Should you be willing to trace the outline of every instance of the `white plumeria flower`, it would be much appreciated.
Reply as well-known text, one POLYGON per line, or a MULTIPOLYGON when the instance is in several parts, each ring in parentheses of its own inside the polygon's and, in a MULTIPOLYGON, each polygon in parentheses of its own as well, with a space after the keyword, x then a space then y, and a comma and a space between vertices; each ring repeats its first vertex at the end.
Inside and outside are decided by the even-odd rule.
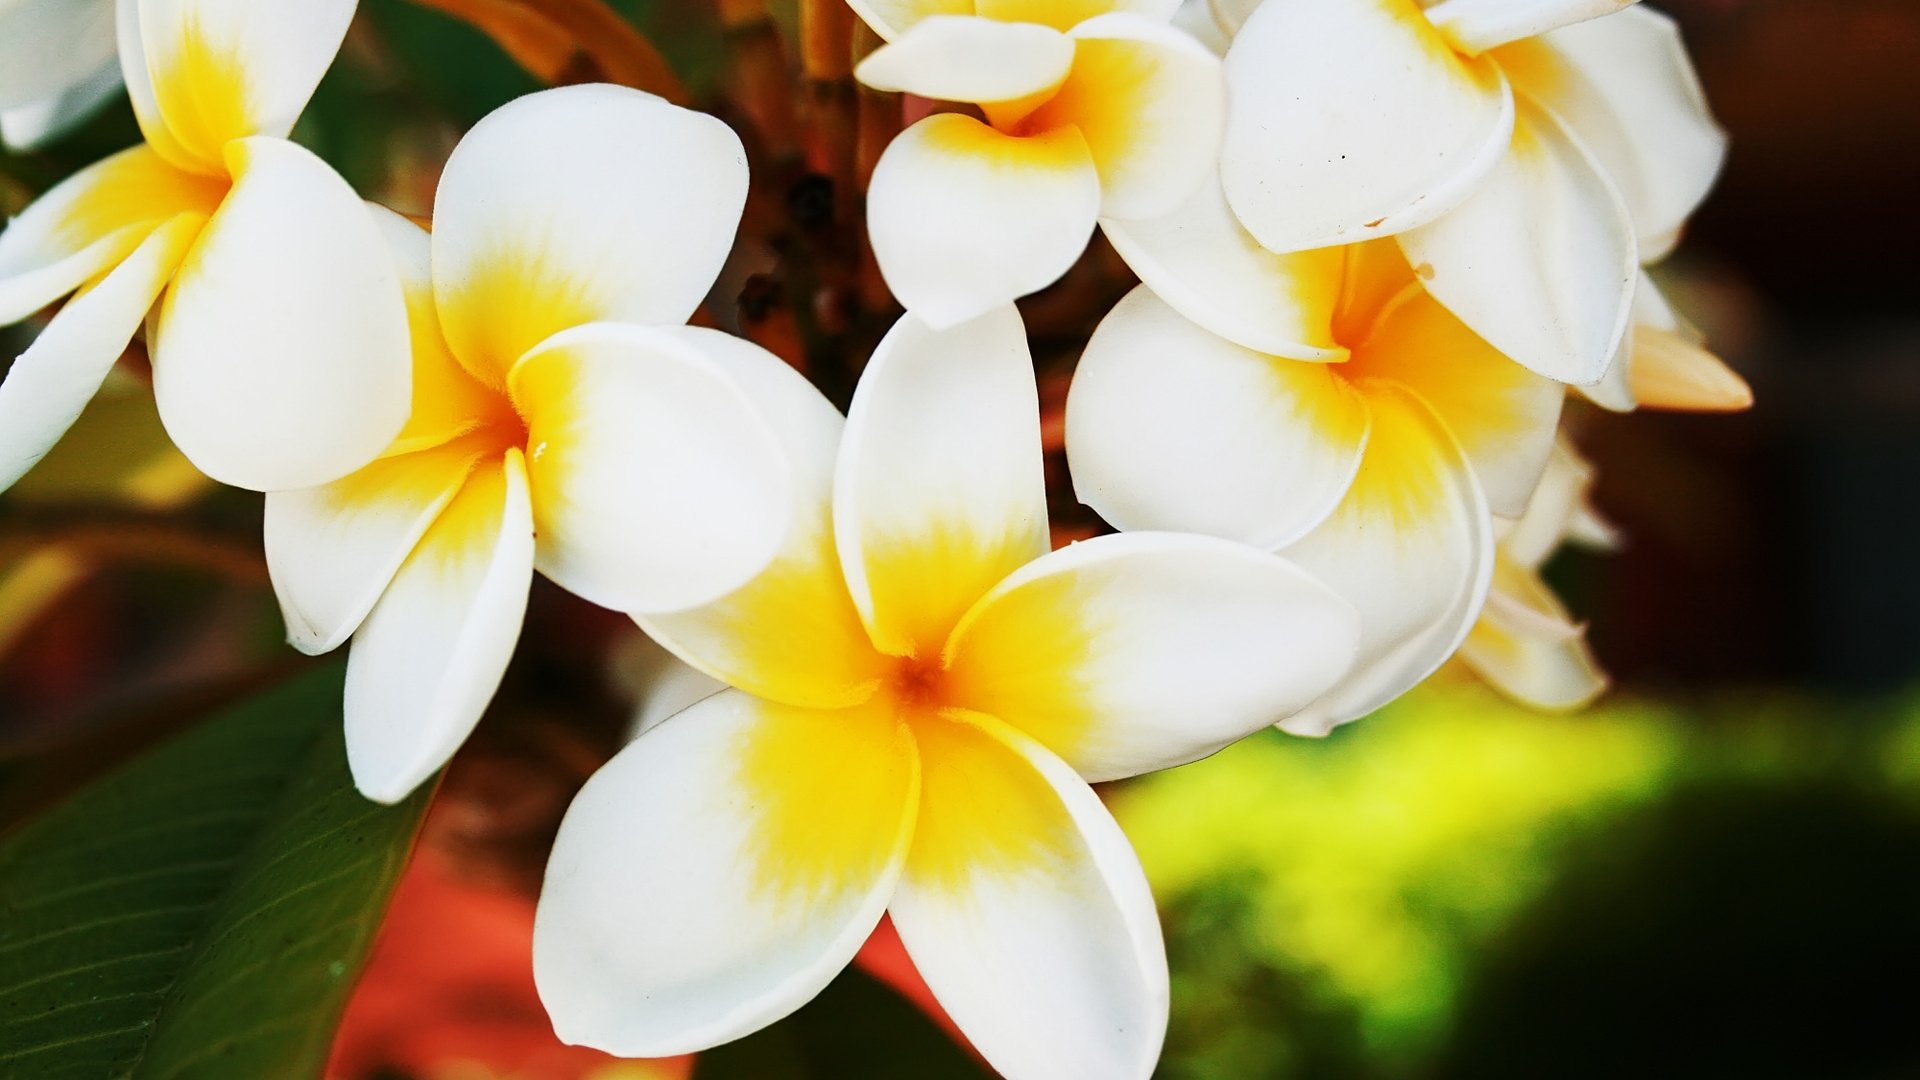
POLYGON ((333 480, 374 458, 405 422, 408 405, 406 314, 396 275, 373 218, 345 181, 313 154, 285 138, 335 55, 355 11, 353 0, 303 0, 266 5, 234 0, 120 0, 117 22, 120 58, 146 143, 81 171, 36 201, 0 235, 0 324, 16 322, 69 293, 75 294, 0 384, 0 489, 10 484, 42 457, 74 420, 159 299, 150 330, 154 390, 161 418, 182 453, 215 480, 261 491, 333 480))
POLYGON ((882 275, 905 307, 936 329, 951 327, 1055 282, 1081 256, 1099 219, 1155 217, 1178 206, 1204 179, 1217 159, 1225 114, 1225 86, 1219 58, 1169 22, 1178 0, 853 0, 852 5, 888 43, 864 60, 855 74, 870 87, 977 106, 984 119, 948 111, 923 118, 898 136, 883 153, 871 179, 867 201, 870 238, 882 275))
POLYGON ((1542 579, 1540 569, 1547 559, 1569 539, 1594 547, 1592 524, 1600 521, 1587 502, 1595 471, 1563 437, 1558 442, 1526 511, 1519 518, 1497 521, 1498 552, 1487 605, 1459 649, 1458 659, 1495 689, 1523 704, 1543 710, 1568 711, 1585 707, 1607 689, 1608 681, 1586 644, 1584 631, 1542 579))
POLYGON ((0 143, 27 150, 60 135, 90 115, 122 86, 116 49, 115 0, 0 0, 0 143))
POLYGON ((1359 660, 1351 675, 1315 705, 1281 724, 1288 731, 1316 735, 1375 710, 1432 673, 1455 651, 1481 611, 1494 566, 1493 514, 1519 514, 1545 468, 1565 394, 1564 386, 1525 370, 1480 338, 1428 294, 1391 240, 1284 256, 1222 240, 1242 236, 1215 188, 1196 199, 1197 212, 1125 234, 1123 250, 1167 300, 1143 285, 1114 308, 1088 342, 1067 403, 1067 449, 1079 498, 1121 529, 1180 529, 1212 534, 1280 551, 1325 581, 1360 609, 1364 626, 1359 660), (1207 269, 1203 278, 1179 272, 1191 263, 1207 269))
POLYGON ((1234 98, 1221 165, 1226 196, 1245 227, 1269 250, 1289 252, 1395 235, 1433 294, 1487 341, 1533 370, 1567 383, 1590 386, 1602 378, 1627 328, 1636 267, 1664 254, 1719 172, 1726 141, 1710 116, 1674 24, 1662 15, 1615 0, 1267 0, 1250 11, 1225 61, 1234 98))
POLYGON ((1050 553, 1034 376, 1020 318, 1009 306, 942 333, 907 315, 878 347, 845 420, 791 372, 758 386, 800 467, 795 532, 769 572, 715 606, 640 622, 681 657, 733 686, 644 733, 587 784, 564 820, 548 869, 535 930, 535 980, 561 1038, 632 1057, 706 1049, 784 1017, 823 989, 889 911, 909 953, 946 1010, 988 1061, 1009 1077, 1147 1077, 1160 1050, 1168 1009, 1167 971, 1152 898, 1129 844, 1087 783, 1179 764, 1208 754, 1320 695, 1350 663, 1358 628, 1351 608, 1291 563, 1251 548, 1205 537, 1153 533, 1103 537, 1050 553))
POLYGON ((432 236, 391 213, 382 218, 401 267, 414 335, 415 412, 380 460, 328 486, 268 496, 266 551, 294 646, 316 654, 353 637, 345 698, 349 763, 360 791, 381 802, 400 799, 443 764, 470 732, 496 688, 518 637, 534 569, 586 599, 620 611, 665 611, 707 602, 735 589, 767 564, 782 542, 789 517, 792 465, 743 384, 785 364, 753 344, 681 325, 705 296, 727 256, 744 203, 749 175, 739 139, 720 121, 617 86, 578 86, 526 96, 482 120, 454 150, 439 184, 432 236))

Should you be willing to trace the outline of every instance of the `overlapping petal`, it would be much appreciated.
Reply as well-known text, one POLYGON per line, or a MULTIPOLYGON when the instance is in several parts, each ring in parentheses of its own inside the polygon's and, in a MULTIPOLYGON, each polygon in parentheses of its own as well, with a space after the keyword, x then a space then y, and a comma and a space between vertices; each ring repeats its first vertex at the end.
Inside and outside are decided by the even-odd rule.
POLYGON ((1329 691, 1353 662, 1360 635, 1358 615, 1347 602, 1283 558, 1244 545, 1197 535, 1141 532, 1095 538, 1051 553, 1016 572, 978 603, 961 622, 948 649, 945 700, 998 717, 1042 743, 1090 782, 1122 778, 1195 761, 1289 714, 1329 691))
POLYGON ((971 15, 975 13, 975 0, 848 0, 849 6, 885 41, 895 40, 924 18, 936 15, 971 15))
POLYGON ((115 8, 112 0, 14 0, 0 6, 0 110, 35 104, 55 97, 90 80, 94 74, 114 60, 116 40, 114 30, 115 8))
POLYGON ((1433 28, 1413 0, 1280 0, 1264 4, 1247 20, 1227 57, 1226 71, 1233 98, 1221 165, 1226 194, 1238 217, 1263 245, 1274 251, 1295 251, 1388 236, 1427 223, 1463 202, 1506 151, 1513 127, 1512 91, 1491 60, 1463 60, 1433 28))
POLYGON ((1011 306, 997 309, 953 330, 936 333, 910 314, 899 321, 876 349, 853 400, 837 467, 833 514, 839 551, 849 589, 876 646, 889 654, 927 656, 937 652, 962 614, 998 581, 1048 550, 1048 524, 1035 379, 1021 319, 1011 306))
POLYGON ((355 634, 348 664, 344 702, 348 762, 357 788, 370 799, 397 802, 446 763, 473 728, 497 688, 518 639, 533 573, 534 535, 524 458, 511 448, 501 459, 483 464, 436 519, 355 634))
POLYGON ((487 116, 464 137, 446 166, 438 191, 432 244, 436 294, 445 337, 457 358, 487 384, 502 388, 515 360, 555 333, 598 320, 667 325, 683 323, 709 290, 731 246, 747 190, 747 166, 739 139, 720 121, 632 89, 582 84, 520 98, 487 116))
POLYGON ((1504 44, 1621 11, 1637 0, 1442 0, 1425 8, 1426 16, 1448 41, 1471 56, 1504 44))
POLYGON ((1216 176, 1203 183, 1181 207, 1161 217, 1135 220, 1103 219, 1101 228, 1118 253, 1160 299, 1210 331, 1255 351, 1298 360, 1340 360, 1347 351, 1330 337, 1333 312, 1339 298, 1344 257, 1338 248, 1278 255, 1261 246, 1234 217, 1216 176))
POLYGON ((1060 31, 1030 23, 1011 23, 976 17, 936 15, 924 18, 894 42, 871 53, 857 68, 857 78, 868 86, 881 91, 904 92, 935 100, 981 103, 1009 102, 1054 88, 1066 77, 1075 57, 1075 42, 1060 31))
MULTIPOLYGON (((53 95, 31 103, 0 109, 0 142, 17 149, 34 150, 63 136, 81 125, 121 92, 123 86, 117 58, 110 58, 90 75, 53 95)), ((111 22, 109 18, 106 38, 110 47, 112 41, 111 22)))
POLYGON ((997 20, 1036 23, 1064 31, 1102 15, 1113 13, 1135 14, 1163 23, 1171 18, 1180 0, 976 0, 975 7, 980 15, 997 20))
POLYGON ((1562 120, 1597 161, 1632 215, 1643 261, 1664 257, 1677 240, 1684 222, 1712 186, 1725 159, 1727 138, 1713 119, 1676 25, 1667 16, 1640 5, 1611 16, 1578 24, 1500 50, 1495 56, 1521 93, 1533 98, 1562 120))
POLYGON ((287 141, 262 137, 229 146, 236 185, 186 258, 159 311, 153 345, 155 395, 162 418, 177 447, 207 475, 224 483, 260 490, 284 490, 328 483, 372 460, 396 436, 407 418, 411 394, 407 313, 394 262, 373 216, 343 180, 309 151, 287 141))
POLYGON ((513 403, 524 419, 541 571, 560 585, 593 602, 621 611, 671 611, 710 601, 738 587, 766 566, 780 546, 791 518, 792 470, 768 421, 734 380, 686 338, 651 327, 597 322, 563 331, 536 348, 515 366, 509 380, 513 403))
POLYGON ((1068 270, 1086 247, 1101 210, 1101 182, 1086 137, 1069 125, 1024 138, 1003 134, 971 117, 937 113, 914 124, 888 144, 875 169, 868 193, 868 224, 872 247, 888 286, 907 309, 931 326, 948 329, 1052 283, 1068 270))
POLYGON ((1297 734, 1324 734, 1339 724, 1365 716, 1423 680, 1453 654, 1476 620, 1489 587, 1495 552, 1490 518, 1471 464, 1435 412, 1412 393, 1389 383, 1366 387, 1373 423, 1364 460, 1346 499, 1323 525, 1282 552, 1354 605, 1361 615, 1362 634, 1357 665, 1333 691, 1279 726, 1297 734))
POLYGON ((1100 179, 1102 217, 1146 219, 1177 209, 1205 180, 1217 164, 1226 114, 1226 87, 1220 59, 1188 35, 1163 23, 1132 13, 1114 13, 1089 20, 1071 29, 1074 51, 1071 69, 1057 91, 1018 123, 1020 133, 1039 133, 1069 124, 1083 135, 1100 179))
POLYGON ((1145 1077, 1153 1070, 1164 1035, 1169 1001, 1166 962, 1153 900, 1138 862, 1120 829, 1085 782, 1046 749, 991 717, 954 711, 914 727, 924 765, 921 804, 912 850, 890 913, 906 949, 942 1006, 993 1067, 1009 1077, 1087 1078, 1145 1077))
POLYGON ((1399 241, 1431 292, 1473 330, 1510 358, 1549 378, 1580 386, 1600 381, 1627 328, 1638 261, 1632 222, 1613 187, 1592 159, 1551 114, 1523 100, 1510 150, 1465 203, 1436 221, 1402 234, 1399 241))
POLYGON ((799 1008, 842 970, 874 928, 893 893, 913 830, 921 780, 912 740, 892 716, 878 711, 819 712, 768 703, 734 690, 711 697, 644 734, 591 779, 571 806, 554 845, 535 926, 533 971, 559 1037, 636 1058, 700 1050, 749 1033, 799 1008))
POLYGON ((153 148, 178 167, 214 175, 225 170, 225 146, 229 141, 262 135, 283 138, 288 135, 339 50, 357 6, 356 0, 296 0, 265 5, 249 0, 121 0, 120 29, 122 62, 141 126, 153 148))
POLYGON ((184 214, 152 231, 129 256, 81 293, 59 313, 30 348, 13 362, 0 386, 0 492, 9 487, 42 458, 76 420, 125 349, 206 220, 192 214, 184 214))
POLYGON ((1581 626, 1573 622, 1558 598, 1532 572, 1503 561, 1496 568, 1493 588, 1478 622, 1460 646, 1460 659, 1502 693, 1534 708, 1551 711, 1571 711, 1584 707, 1605 691, 1609 683, 1586 646, 1581 626))
POLYGON ((1369 423, 1365 403, 1333 365, 1296 362, 1254 352, 1196 326, 1142 286, 1117 305, 1091 337, 1068 395, 1066 440, 1076 493, 1081 500, 1122 529, 1163 529, 1200 532, 1272 549, 1294 541, 1320 522, 1339 504, 1358 469, 1369 423))

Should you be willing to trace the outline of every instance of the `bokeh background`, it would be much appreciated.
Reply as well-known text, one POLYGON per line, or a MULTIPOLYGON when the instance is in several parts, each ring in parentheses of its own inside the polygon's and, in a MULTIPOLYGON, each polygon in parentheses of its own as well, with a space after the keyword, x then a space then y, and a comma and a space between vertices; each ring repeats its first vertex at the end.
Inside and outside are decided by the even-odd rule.
MULTIPOLYGON (((1205 762, 1107 792, 1155 881, 1174 970, 1174 1018, 1162 1074, 1170 1078, 1920 1077, 1920 576, 1911 565, 1920 518, 1920 11, 1914 0, 1665 0, 1685 29, 1713 107, 1733 138, 1726 175, 1663 276, 1681 306, 1756 389, 1757 408, 1738 417, 1583 415, 1577 442, 1600 466, 1596 503, 1628 540, 1612 555, 1565 554, 1551 568, 1617 685, 1596 707, 1574 716, 1533 715, 1453 671, 1382 714, 1318 742, 1260 736, 1205 762)), ((333 1072, 341 1079, 981 1076, 981 1069, 921 1008, 884 942, 815 1004, 765 1033, 687 1063, 619 1063, 552 1043, 524 968, 531 902, 547 843, 572 792, 625 738, 646 651, 625 620, 541 586, 506 687, 440 791, 418 856, 342 1034, 333 1072)), ((0 829, 221 702, 304 664, 285 649, 258 545, 258 497, 210 488, 166 446, 133 354, 48 463, 0 500, 0 829)), ((355 34, 297 136, 396 209, 427 213, 438 166, 465 126, 538 82, 470 26, 404 0, 365 0, 355 34)), ((753 77, 736 58, 779 46, 782 21, 725 26, 706 2, 639 0, 617 6, 655 39, 710 108, 753 77)), ((138 138, 124 102, 50 149, 0 157, 0 204, 11 212, 55 179, 138 138)), ((760 171, 803 219, 820 191, 801 170, 760 171)), ((767 318, 766 275, 742 278, 742 320, 767 318)), ((16 353, 33 329, 0 330, 0 356, 16 353)), ((1030 313, 1042 327, 1060 298, 1041 296, 1030 313)))

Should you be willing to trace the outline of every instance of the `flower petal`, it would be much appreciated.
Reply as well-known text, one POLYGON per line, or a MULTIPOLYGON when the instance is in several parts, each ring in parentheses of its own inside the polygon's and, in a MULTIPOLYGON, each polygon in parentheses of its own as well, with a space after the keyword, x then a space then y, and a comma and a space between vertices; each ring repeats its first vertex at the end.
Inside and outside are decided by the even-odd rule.
POLYGON ((698 669, 767 700, 815 708, 840 708, 867 699, 883 672, 847 588, 835 546, 831 516, 833 475, 843 424, 842 417, 809 382, 778 358, 743 340, 702 328, 675 328, 668 332, 687 339, 728 372, 770 422, 793 469, 792 524, 774 561, 741 588, 713 602, 679 612, 634 616, 651 636, 698 669))
POLYGON ((1068 270, 1084 250, 1099 216, 1100 179, 1084 137, 1070 126, 1029 137, 1007 136, 970 117, 949 113, 930 116, 909 127, 889 144, 877 164, 868 193, 868 222, 873 250, 888 286, 907 309, 933 328, 951 328, 1050 284, 1068 270))
POLYGON ((1562 543, 1575 516, 1587 503, 1595 475, 1594 468, 1563 435, 1556 440, 1545 471, 1523 514, 1506 526, 1499 542, 1502 558, 1524 569, 1537 569, 1562 543))
POLYGON ((1495 56, 1519 90, 1559 117, 1593 156, 1622 197, 1633 218, 1642 261, 1652 262, 1669 253, 1685 222, 1716 180, 1726 157, 1727 136, 1713 119, 1678 29, 1671 18, 1638 5, 1614 16, 1573 25, 1502 49, 1495 56))
POLYGON ((1163 23, 1170 20, 1180 0, 976 0, 977 13, 983 17, 1012 22, 1039 23, 1065 32, 1094 18, 1113 12, 1132 13, 1163 23))
POLYGON ((1353 607, 1289 561, 1254 548, 1209 537, 1168 533, 1134 533, 1092 539, 1049 554, 1013 574, 967 614, 948 647, 947 700, 1003 719, 1041 743, 1092 782, 1122 778, 1195 761, 1298 710, 1334 687, 1355 658, 1361 632, 1353 607))
POLYGON ((1084 136, 1100 178, 1102 217, 1149 218, 1175 210, 1198 188, 1217 165, 1226 115, 1226 89, 1221 60, 1184 32, 1137 14, 1106 14, 1072 28, 1074 51, 1071 70, 1057 92, 1019 123, 1022 133, 1040 133, 1071 124, 1084 136))
POLYGON ((1142 286, 1120 302, 1096 329, 1078 366, 1068 396, 1066 438, 1076 495, 1108 521, 1123 529, 1163 529, 1205 533, 1273 549, 1299 538, 1326 517, 1343 497, 1359 465, 1368 427, 1366 407, 1333 365, 1298 362, 1253 352, 1193 324, 1142 286))
POLYGON ((483 463, 432 525, 355 634, 348 665, 344 701, 348 761, 357 788, 371 800, 396 803, 445 764, 474 727, 497 688, 519 636, 533 571, 534 537, 524 458, 511 448, 500 461, 483 463))
POLYGON ((133 147, 75 173, 33 202, 0 232, 0 326, 19 321, 114 267, 159 226, 183 214, 211 217, 225 194, 225 186, 174 169, 147 147, 133 147))
POLYGON ((876 711, 818 712, 767 703, 739 691, 726 690, 641 735, 589 781, 567 812, 550 858, 535 924, 533 974, 559 1037, 626 1057, 655 1057, 705 1049, 752 1032, 804 1005, 843 969, 878 922, 892 894, 912 831, 920 778, 911 739, 892 716, 876 711))
POLYGON ((496 110, 472 129, 452 154, 438 188, 433 237, 433 262, 442 328, 456 357, 484 382, 501 387, 515 360, 560 330, 597 321, 682 324, 708 293, 731 247, 745 201, 748 168, 739 138, 720 121, 641 92, 609 85, 579 85, 531 94, 496 110))
POLYGON ((1151 893, 1127 840, 1090 788, 1048 750, 990 717, 954 711, 914 726, 923 765, 921 806, 911 855, 890 912, 902 942, 940 1004, 994 1069, 1009 1077, 1088 1078, 1145 1077, 1152 1071, 1164 1037, 1169 997, 1164 949, 1151 893))
POLYGON ((236 184, 186 259, 161 305, 153 341, 154 387, 160 414, 176 444, 204 473, 221 482, 262 491, 309 487, 335 480, 375 458, 404 426, 410 403, 409 333, 405 303, 391 254, 372 215, 344 180, 310 152, 290 142, 262 137, 229 146, 236 184))
POLYGON ((1572 623, 1563 605, 1534 573, 1502 561, 1496 571, 1494 587, 1483 614, 1460 647, 1459 659, 1498 691, 1530 707, 1550 711, 1571 711, 1585 707, 1607 689, 1608 679, 1595 662, 1580 627, 1572 623))
POLYGON ((893 42, 924 18, 937 15, 975 15, 975 0, 848 0, 848 4, 862 20, 884 40, 893 42))
POLYGON ((1638 261, 1631 221, 1617 194, 1588 155, 1549 113, 1522 101, 1510 151, 1467 202, 1435 222, 1402 234, 1399 240, 1410 261, 1419 268, 1428 290, 1499 351, 1546 377, 1582 386, 1601 380, 1627 328, 1638 261))
POLYGON ((154 230, 126 259, 62 309, 30 348, 13 362, 0 386, 0 492, 5 490, 42 459, 82 412, 125 349, 205 222, 203 218, 184 214, 154 230))
POLYGON ((1006 102, 1049 90, 1065 78, 1076 54, 1074 42, 1059 31, 1029 23, 1010 23, 969 16, 934 15, 923 19, 889 45, 882 46, 859 64, 855 76, 875 90, 912 93, 928 99, 977 103, 1006 102))
POLYGON ((526 421, 541 572, 589 601, 620 611, 672 611, 707 602, 734 590, 764 568, 779 549, 792 518, 792 469, 769 422, 734 380, 689 340, 656 328, 600 322, 564 331, 533 350, 511 372, 513 402, 526 421))
POLYGON ((951 331, 932 332, 911 314, 902 317, 876 349, 855 393, 839 454, 833 512, 838 548, 850 592, 876 646, 893 655, 935 656, 964 612, 1007 574, 1048 551, 1048 522, 1035 377, 1022 323, 1015 308, 1000 308, 951 331))
MULTIPOLYGON (((108 59, 91 75, 56 94, 28 104, 0 109, 0 141, 17 150, 34 150, 63 137, 90 119, 124 89, 117 59, 110 55, 108 59)), ((110 47, 112 42, 111 21, 109 16, 107 40, 110 47)))
POLYGON ((1394 384, 1379 382, 1364 387, 1373 414, 1366 456, 1350 493, 1328 521, 1283 553, 1355 605, 1361 615, 1362 634, 1358 664, 1332 692, 1279 726, 1295 734, 1325 734, 1335 726, 1365 716, 1426 678, 1454 653, 1475 622, 1487 593, 1495 556, 1491 521, 1472 466, 1438 417, 1418 397, 1394 384))
POLYGON ((1185 204, 1170 214, 1150 219, 1102 219, 1103 232, 1132 270, 1166 303, 1212 332, 1255 351, 1300 360, 1332 361, 1346 358, 1346 350, 1331 337, 1331 323, 1340 292, 1344 260, 1336 248, 1280 255, 1263 248, 1234 217, 1216 175, 1203 184, 1185 204))
POLYGON ((1411 0, 1287 0, 1266 3, 1246 22, 1227 57, 1226 70, 1235 105, 1229 116, 1222 165, 1226 193, 1237 215, 1261 243, 1273 251, 1295 251, 1388 236, 1429 222, 1462 202, 1505 152, 1513 126, 1513 95, 1492 62, 1464 60, 1445 43, 1411 0))
POLYGON ((115 10, 112 0, 15 0, 0 6, 0 110, 46 102, 86 83, 115 60, 115 10))
POLYGON ((1426 16, 1448 41, 1470 56, 1505 44, 1618 12, 1637 0, 1443 0, 1426 8, 1426 16))
POLYGON ((122 12, 122 62, 136 43, 141 63, 126 72, 143 128, 155 149, 179 167, 212 174, 224 171, 226 143, 255 136, 287 137, 335 57, 358 5, 355 0, 302 0, 263 6, 253 0, 137 0, 137 43, 126 40, 128 15, 122 12), (156 119, 171 138, 156 140, 151 137, 156 119))
POLYGON ((265 499, 264 538, 267 563, 292 646, 310 656, 333 650, 359 627, 429 528, 463 488, 485 451, 470 441, 383 458, 338 481, 319 487, 269 493, 265 499))

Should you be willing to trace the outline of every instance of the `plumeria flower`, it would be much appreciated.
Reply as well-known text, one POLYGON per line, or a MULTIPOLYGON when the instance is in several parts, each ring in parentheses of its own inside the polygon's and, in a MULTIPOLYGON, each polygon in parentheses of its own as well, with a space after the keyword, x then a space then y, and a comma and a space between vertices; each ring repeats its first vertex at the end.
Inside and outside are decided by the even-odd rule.
POLYGON ((1565 394, 1564 386, 1526 370, 1476 335, 1429 294, 1392 240, 1281 256, 1245 242, 1215 188, 1195 201, 1215 209, 1114 237, 1161 295, 1143 286, 1121 302, 1095 331, 1074 378, 1067 405, 1067 449, 1079 498, 1121 529, 1184 529, 1280 550, 1351 600, 1363 616, 1360 658, 1349 678, 1281 726, 1315 735, 1375 710, 1430 674, 1453 653, 1479 616, 1495 564, 1494 514, 1520 514, 1546 465, 1565 394))
POLYGON ((85 118, 122 87, 116 48, 114 0, 0 0, 0 142, 19 149, 30 149, 61 134, 85 118))
POLYGON ((1263 247, 1283 253, 1394 235, 1432 293, 1480 336, 1531 369, 1569 384, 1590 385, 1600 381, 1626 333, 1637 267, 1666 253, 1716 176, 1726 150, 1673 24, 1662 15, 1615 0, 1268 0, 1251 9, 1225 60, 1234 101, 1222 157, 1222 180, 1234 213, 1263 247))
POLYGON ((311 153, 285 138, 334 57, 354 13, 353 0, 302 0, 265 5, 218 0, 121 0, 118 11, 119 53, 145 143, 85 169, 41 197, 0 234, 0 324, 18 321, 63 296, 75 294, 0 384, 0 489, 38 461, 74 420, 157 302, 149 334, 157 406, 170 436, 193 463, 215 480, 264 491, 333 480, 373 459, 404 424, 409 403, 406 313, 394 269, 373 218, 344 180, 311 153))
POLYGON ((1610 527, 1593 511, 1588 499, 1595 470, 1564 438, 1558 439, 1540 483, 1522 516, 1495 522, 1499 538, 1491 590, 1484 610, 1461 646, 1457 659, 1491 686, 1522 704, 1547 711, 1569 711, 1585 707, 1607 689, 1608 681, 1585 642, 1585 631, 1541 578, 1541 566, 1567 541, 1591 548, 1611 548, 1617 542, 1610 527))
POLYGON ((1178 2, 1164 0, 851 0, 853 6, 888 43, 861 62, 855 74, 870 87, 974 106, 979 116, 945 111, 923 118, 894 139, 878 162, 867 193, 869 236, 884 278, 905 307, 935 328, 948 328, 1053 283, 1079 259, 1099 219, 1155 217, 1176 207, 1205 179, 1217 158, 1225 113, 1225 86, 1219 59, 1191 37, 1167 24, 1178 2))
POLYGON ((1350 663, 1358 629, 1352 608, 1285 559, 1217 539, 1161 533, 1102 537, 1049 553, 1036 388, 1022 324, 1010 306, 938 333, 909 314, 877 348, 845 421, 796 375, 782 371, 758 388, 800 467, 795 528, 781 557, 748 587, 707 608, 639 620, 661 643, 731 687, 645 732, 587 784, 565 818, 549 865, 535 930, 535 977, 561 1038, 633 1057, 694 1050, 736 1039, 786 1015, 814 996, 850 961, 886 911, 941 1005, 992 1065, 1011 1077, 1146 1077, 1159 1053, 1168 1011, 1167 971, 1152 900, 1135 855, 1089 784, 1200 758, 1322 694, 1350 663))
POLYGON ((266 551, 293 645, 314 654, 353 638, 344 698, 349 760, 357 787, 374 800, 397 801, 440 767, 469 733, 497 686, 518 637, 534 570, 592 602, 618 610, 663 611, 703 603, 734 590, 769 562, 786 531, 792 474, 773 429, 740 382, 786 366, 766 351, 724 335, 679 327, 705 296, 727 256, 744 204, 748 173, 740 141, 723 123, 640 92, 609 86, 580 86, 534 94, 503 107, 475 127, 454 150, 439 184, 432 237, 392 213, 381 218, 401 269, 413 332, 415 409, 403 432, 372 465, 329 485, 268 496, 266 551))

